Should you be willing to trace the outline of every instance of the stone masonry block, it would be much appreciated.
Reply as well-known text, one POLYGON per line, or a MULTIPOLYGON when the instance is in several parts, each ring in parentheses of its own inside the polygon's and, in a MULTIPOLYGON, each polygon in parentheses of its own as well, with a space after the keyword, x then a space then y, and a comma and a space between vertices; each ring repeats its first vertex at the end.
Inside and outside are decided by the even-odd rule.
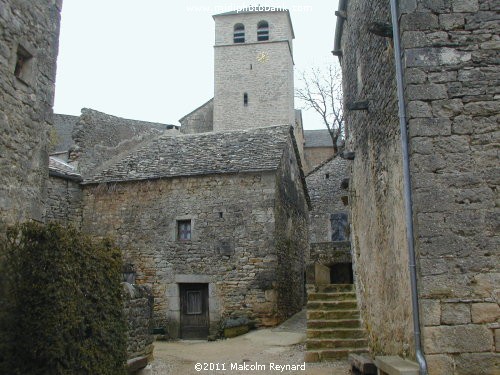
POLYGON ((441 324, 453 325, 471 323, 471 316, 470 305, 465 303, 442 303, 441 324))
POLYGON ((432 100, 445 99, 448 97, 446 85, 440 84, 419 84, 415 85, 407 85, 407 94, 408 100, 432 100))
POLYGON ((448 48, 445 47, 441 48, 414 48, 406 50, 406 63, 408 67, 432 66, 454 65, 470 61, 472 57, 471 53, 466 51, 460 51, 453 48, 448 48))
POLYGON ((439 15, 439 20, 441 27, 445 30, 452 30, 456 29, 463 28, 465 21, 464 16, 461 14, 457 14, 453 13, 451 14, 443 14, 439 15))
POLYGON ((417 31, 420 30, 425 31, 430 30, 437 29, 439 25, 439 20, 437 15, 431 13, 425 12, 413 12, 415 13, 406 14, 401 16, 401 31, 413 30, 417 31))
POLYGON ((481 325, 460 325, 458 326, 450 326, 424 327, 423 331, 425 352, 429 354, 465 352, 486 352, 490 350, 493 344, 493 335, 490 329, 481 325))
POLYGON ((417 1, 415 0, 400 0, 399 4, 399 8, 401 13, 410 13, 416 10, 417 6, 417 1))
POLYGON ((472 323, 490 323, 497 322, 500 317, 500 308, 498 304, 493 302, 494 303, 478 303, 472 304, 471 312, 472 314, 472 323))
POLYGON ((425 118, 409 119, 409 133, 410 137, 421 136, 451 135, 451 122, 449 119, 441 118, 425 118))
POLYGON ((453 12, 476 12, 480 9, 479 8, 478 0, 453 0, 452 6, 453 12))
POLYGON ((453 360, 451 356, 445 355, 437 354, 435 355, 427 355, 426 357, 428 368, 429 374, 453 374, 453 360))
POLYGON ((463 104, 462 100, 458 99, 449 99, 447 100, 440 100, 432 102, 432 111, 435 117, 446 117, 444 118, 453 117, 459 115, 463 110, 463 104))
POLYGON ((459 375, 494 375, 498 374, 498 370, 500 367, 500 356, 495 353, 463 353, 455 358, 455 370, 454 374, 459 375))
POLYGON ((420 302, 422 313, 421 312, 422 317, 422 321, 424 326, 435 326, 440 325, 440 321, 441 311, 440 301, 436 299, 421 299, 420 302))
POLYGON ((419 101, 410 101, 408 104, 407 109, 409 119, 410 118, 415 118, 428 117, 430 112, 431 112, 431 107, 427 102, 419 101))

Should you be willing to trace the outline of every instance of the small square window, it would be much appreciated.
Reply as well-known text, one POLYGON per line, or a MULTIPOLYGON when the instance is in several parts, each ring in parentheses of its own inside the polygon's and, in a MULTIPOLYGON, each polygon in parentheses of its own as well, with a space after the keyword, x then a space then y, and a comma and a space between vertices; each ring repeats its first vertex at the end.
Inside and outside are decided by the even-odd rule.
POLYGON ((177 223, 177 239, 180 241, 190 241, 191 239, 191 228, 192 228, 191 224, 191 220, 178 220, 177 223))

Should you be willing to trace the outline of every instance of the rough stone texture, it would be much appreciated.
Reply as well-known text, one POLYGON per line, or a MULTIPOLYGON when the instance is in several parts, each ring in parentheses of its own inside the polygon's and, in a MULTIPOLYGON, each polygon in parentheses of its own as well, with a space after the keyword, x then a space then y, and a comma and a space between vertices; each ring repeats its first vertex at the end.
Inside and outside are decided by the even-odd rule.
POLYGON ((168 177, 202 175, 217 173, 235 173, 253 171, 275 170, 279 167, 283 150, 291 131, 291 127, 287 126, 272 127, 220 133, 214 132, 199 134, 181 135, 173 137, 167 134, 159 136, 148 142, 144 143, 127 154, 117 157, 84 180, 85 183, 139 180, 168 177))
POLYGON ((16 0, 0 0, 0 7, 0 111, 0 209, 0 230, 5 224, 32 219, 39 221, 43 220, 46 182, 48 178, 48 147, 52 113, 58 44, 61 2, 53 0, 43 0, 35 2, 16 0), (31 55, 17 75, 15 73, 19 53, 31 55))
POLYGON ((214 121, 213 126, 215 131, 237 129, 244 129, 274 125, 293 125, 295 121, 294 102, 293 57, 292 47, 293 31, 288 12, 281 12, 233 13, 214 16, 215 24, 214 70, 214 121), (262 20, 266 20, 269 25, 269 40, 257 42, 257 23, 262 20), (233 31, 236 23, 243 23, 245 27, 245 43, 233 43, 233 31), (248 104, 244 106, 244 93, 248 94, 248 104))
MULTIPOLYGON (((347 178, 349 174, 347 161, 339 157, 330 157, 314 170, 307 175, 306 179, 311 200, 312 208, 310 215, 310 243, 332 242, 332 231, 331 214, 336 213, 343 213, 347 214, 348 209, 342 202, 340 198, 343 195, 347 195, 347 190, 341 187, 342 181, 347 178)), ((347 227, 345 235, 346 239, 350 239, 347 227)))
MULTIPOLYGON (((196 176, 148 179, 144 181, 84 185, 83 229, 97 235, 112 235, 124 250, 127 262, 134 264, 137 271, 137 283, 152 285, 155 302, 154 312, 155 320, 165 325, 171 337, 179 337, 179 282, 200 282, 209 284, 210 334, 217 334, 221 323, 230 316, 246 316, 257 321, 259 325, 274 325, 299 310, 303 306, 304 258, 308 255, 307 232, 307 203, 303 183, 290 132, 287 127, 285 140, 274 147, 281 147, 275 169, 269 172, 235 171, 229 169, 227 174, 219 169, 196 176), (192 224, 192 241, 177 241, 176 227, 178 219, 190 219, 192 224)), ((227 133, 228 139, 234 139, 236 133, 246 142, 255 131, 227 133)), ((230 166, 233 155, 228 143, 223 165, 230 166)), ((222 132, 213 136, 224 141, 222 132)), ((263 135, 267 129, 260 129, 263 135)), ((192 137, 187 135, 174 138, 192 137)))
POLYGON ((212 98, 201 106, 185 116, 178 121, 182 124, 180 130, 183 134, 191 134, 208 132, 213 131, 213 98, 212 98))
POLYGON ((150 288, 143 285, 135 285, 123 282, 122 284, 123 288, 124 314, 128 322, 127 341, 127 356, 129 360, 138 357, 148 357, 151 361, 153 357, 153 346, 154 338, 151 325, 153 310, 153 296, 150 288))
POLYGON ((331 242, 310 243, 310 261, 329 266, 340 263, 351 263, 351 249, 349 241, 341 242, 331 242))
POLYGON ((82 191, 78 181, 74 179, 51 175, 47 184, 47 204, 45 217, 46 221, 53 221, 58 222, 64 225, 72 225, 80 229, 82 210, 81 212, 82 191))
POLYGON ((78 122, 74 125, 74 129, 72 135, 75 145, 70 151, 69 159, 72 164, 76 165, 78 170, 84 177, 91 173, 94 173, 96 168, 115 161, 114 157, 137 147, 143 142, 146 142, 166 132, 165 134, 174 135, 179 134, 178 130, 172 125, 153 123, 142 121, 125 119, 103 113, 93 110, 84 108, 78 122))
MULTIPOLYGON (((353 266, 360 310, 369 338, 370 349, 374 354, 401 355, 410 354, 413 347, 409 274, 402 191, 402 168, 398 121, 395 74, 392 45, 387 39, 369 33, 366 25, 375 22, 390 23, 389 3, 385 1, 367 1, 354 0, 347 3, 348 22, 344 23, 341 43, 343 54, 342 63, 344 104, 365 100, 369 100, 369 111, 345 110, 346 128, 346 151, 355 151, 355 159, 350 163, 352 172, 349 183, 349 195, 351 219, 351 238, 353 257, 353 266)), ((429 22, 426 14, 424 21, 417 18, 411 22, 429 22)))
POLYGON ((498 151, 498 126, 500 102, 498 97, 499 61, 493 59, 500 29, 497 12, 490 1, 466 0, 443 2, 440 7, 422 0, 417 1, 421 17, 428 11, 434 12, 432 26, 417 23, 411 24, 403 22, 406 17, 413 17, 419 13, 401 15, 401 27, 406 66, 405 79, 410 75, 409 67, 417 68, 422 79, 418 84, 406 84, 406 96, 408 108, 416 107, 417 101, 424 101, 431 110, 426 113, 408 110, 414 210, 415 215, 416 249, 420 255, 420 296, 441 302, 441 323, 451 327, 430 327, 424 329, 424 350, 429 353, 472 353, 454 358, 454 374, 493 373, 496 354, 476 354, 472 352, 489 352, 493 350, 493 331, 484 324, 498 321, 498 300, 494 300, 498 286, 499 242, 498 233, 499 217, 495 202, 498 198, 498 151), (408 33, 420 34, 420 38, 410 45, 403 36, 408 33))
POLYGON ((303 165, 306 175, 330 158, 334 155, 334 151, 331 137, 327 129, 322 129, 318 130, 304 130, 304 161, 303 165))
POLYGON ((51 155, 57 154, 57 156, 67 159, 68 155, 68 151, 74 144, 72 136, 73 131, 76 124, 79 120, 79 116, 75 116, 59 114, 53 114, 54 131, 52 136, 56 139, 52 139, 52 148, 50 151, 51 155))
POLYGON ((441 320, 441 324, 448 325, 464 324, 471 323, 471 309, 470 304, 460 303, 442 303, 441 320))
MULTIPOLYGON (((437 372, 445 374, 475 374, 473 364, 478 367, 477 373, 493 373, 499 358, 492 345, 493 330, 488 325, 495 315, 499 286, 498 187, 500 171, 498 167, 499 76, 498 35, 500 28, 497 5, 487 0, 439 1, 415 0, 402 3, 400 21, 405 83, 405 103, 407 107, 416 250, 419 275, 419 292, 421 304, 424 352, 433 355, 435 366, 454 370, 437 372)), ((401 189, 401 155, 399 143, 393 50, 390 41, 366 33, 362 25, 374 21, 390 23, 389 3, 380 1, 371 2, 369 13, 362 1, 348 2, 349 21, 342 34, 344 90, 346 102, 370 99, 370 112, 351 111, 346 114, 348 146, 356 152, 351 183, 353 240, 358 286, 370 292, 362 297, 362 313, 370 326, 375 315, 380 322, 385 320, 379 300, 391 310, 393 305, 407 305, 398 322, 378 326, 372 349, 389 354, 396 354, 407 341, 411 344, 411 327, 399 348, 382 342, 386 334, 398 338, 398 331, 410 310, 405 292, 407 278, 401 189), (399 285, 388 301, 377 290, 379 285, 386 291, 393 285, 399 285), (361 91, 355 73, 363 71, 361 91), (389 236, 391 240, 381 247, 376 245, 389 236)))
POLYGON ((493 343, 493 338, 492 331, 483 325, 477 325, 469 324, 467 325, 441 326, 433 327, 425 327, 423 331, 424 335, 424 342, 426 353, 432 354, 439 353, 487 352, 491 350, 493 343))
POLYGON ((500 360, 498 354, 483 353, 465 353, 456 357, 455 362, 455 374, 460 375, 496 375, 500 366, 500 360))
POLYGON ((472 310, 471 308, 472 318, 472 323, 491 323, 498 322, 500 318, 500 308, 498 303, 493 302, 491 303, 478 303, 472 304, 472 310))

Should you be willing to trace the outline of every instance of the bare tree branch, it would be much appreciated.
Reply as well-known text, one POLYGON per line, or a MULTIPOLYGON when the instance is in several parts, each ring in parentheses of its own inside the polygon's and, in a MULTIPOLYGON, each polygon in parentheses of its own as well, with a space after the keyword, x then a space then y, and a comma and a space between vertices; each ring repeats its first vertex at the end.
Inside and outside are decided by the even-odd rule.
POLYGON ((333 143, 334 153, 338 152, 337 140, 344 136, 344 122, 342 102, 342 89, 340 68, 336 65, 328 65, 324 71, 318 68, 313 68, 308 72, 302 72, 299 79, 301 86, 295 90, 295 96, 302 104, 302 109, 312 109, 318 113, 329 132, 333 143))

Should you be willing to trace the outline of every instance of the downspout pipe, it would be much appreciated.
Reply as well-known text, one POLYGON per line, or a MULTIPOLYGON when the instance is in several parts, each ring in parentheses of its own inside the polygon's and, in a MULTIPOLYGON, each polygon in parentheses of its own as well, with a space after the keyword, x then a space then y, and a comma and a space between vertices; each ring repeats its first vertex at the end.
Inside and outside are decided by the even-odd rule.
POLYGON ((398 0, 390 0, 392 23, 396 74, 399 117, 403 162, 403 176, 404 194, 405 216, 409 262, 409 267, 411 286, 412 312, 413 318, 414 337, 417 363, 418 363, 420 375, 426 375, 428 374, 426 361, 421 346, 421 338, 419 308, 418 297, 416 267, 416 261, 414 245, 414 235, 413 220, 412 199, 411 184, 409 162, 408 139, 407 128, 407 117, 404 97, 403 70, 402 58, 399 29, 398 16, 398 0))

